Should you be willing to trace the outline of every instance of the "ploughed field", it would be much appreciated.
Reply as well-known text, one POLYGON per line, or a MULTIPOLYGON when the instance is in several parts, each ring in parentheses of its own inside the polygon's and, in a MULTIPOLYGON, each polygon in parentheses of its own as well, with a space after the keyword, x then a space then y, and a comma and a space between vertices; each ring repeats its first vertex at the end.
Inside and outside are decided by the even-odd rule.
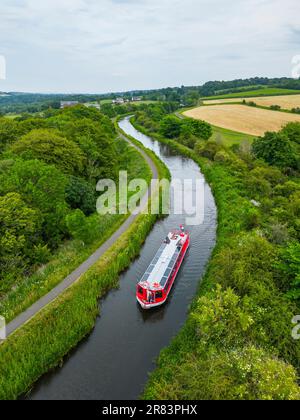
POLYGON ((252 97, 230 98, 225 99, 207 100, 203 101, 204 105, 224 104, 229 103, 233 103, 242 102, 243 100, 255 102, 257 105, 262 106, 269 107, 273 105, 279 105, 283 109, 290 110, 294 108, 300 108, 300 93, 295 95, 284 95, 278 96, 256 97, 252 97))
POLYGON ((184 115, 192 118, 206 121, 215 126, 225 128, 233 131, 250 134, 256 136, 262 135, 267 131, 278 131, 285 125, 290 122, 300 122, 300 115, 298 114, 286 113, 278 111, 274 111, 237 104, 219 104, 221 105, 203 106, 184 112, 184 115))

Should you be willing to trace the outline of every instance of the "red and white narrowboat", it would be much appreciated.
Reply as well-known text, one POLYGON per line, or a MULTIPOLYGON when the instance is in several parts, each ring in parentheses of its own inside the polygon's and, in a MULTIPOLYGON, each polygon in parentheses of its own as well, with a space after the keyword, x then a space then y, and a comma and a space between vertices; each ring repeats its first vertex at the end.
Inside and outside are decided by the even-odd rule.
POLYGON ((144 310, 160 306, 166 302, 167 300, 179 270, 190 244, 190 235, 186 233, 184 227, 180 226, 180 231, 174 231, 170 232, 156 254, 147 270, 138 284, 136 294, 137 300, 144 310))

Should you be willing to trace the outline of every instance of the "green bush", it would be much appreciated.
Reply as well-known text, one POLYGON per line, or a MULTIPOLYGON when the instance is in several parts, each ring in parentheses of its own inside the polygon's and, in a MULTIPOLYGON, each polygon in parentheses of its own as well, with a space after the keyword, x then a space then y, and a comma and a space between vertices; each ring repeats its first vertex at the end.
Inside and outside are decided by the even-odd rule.
POLYGON ((264 137, 261 137, 253 141, 253 152, 256 157, 263 160, 271 165, 277 166, 282 169, 286 170, 290 168, 294 169, 298 169, 299 165, 297 154, 294 145, 284 133, 275 133, 267 132, 264 137))
POLYGON ((182 121, 177 118, 178 117, 172 116, 170 115, 163 118, 160 124, 160 133, 165 137, 173 139, 179 137, 181 133, 182 121))

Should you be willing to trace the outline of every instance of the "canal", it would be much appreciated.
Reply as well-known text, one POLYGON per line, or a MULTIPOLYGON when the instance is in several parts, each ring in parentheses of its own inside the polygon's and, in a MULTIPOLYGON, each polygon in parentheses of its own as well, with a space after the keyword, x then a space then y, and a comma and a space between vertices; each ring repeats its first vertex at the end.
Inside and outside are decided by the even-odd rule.
MULTIPOLYGON (((120 288, 112 291, 98 303, 101 308, 101 316, 97 319, 95 327, 91 335, 78 345, 65 360, 63 366, 43 376, 33 388, 28 398, 34 400, 44 399, 95 400, 118 400, 137 399, 143 390, 149 374, 155 367, 155 361, 161 349, 168 345, 173 337, 179 332, 187 317, 189 306, 195 294, 215 244, 217 216, 216 206, 209 186, 205 183, 204 223, 196 226, 186 226, 191 235, 191 246, 181 268, 168 302, 165 306, 148 312, 142 311, 136 302, 135 295, 136 284, 142 276, 167 233, 185 222, 185 215, 178 216, 172 213, 164 219, 157 222, 142 248, 139 258, 135 260, 127 271, 120 276, 120 288)), ((119 124, 124 131, 155 152, 168 167, 173 178, 182 179, 195 179, 203 177, 196 163, 171 151, 169 147, 151 139, 138 131, 131 125, 129 118, 125 118, 119 124)))

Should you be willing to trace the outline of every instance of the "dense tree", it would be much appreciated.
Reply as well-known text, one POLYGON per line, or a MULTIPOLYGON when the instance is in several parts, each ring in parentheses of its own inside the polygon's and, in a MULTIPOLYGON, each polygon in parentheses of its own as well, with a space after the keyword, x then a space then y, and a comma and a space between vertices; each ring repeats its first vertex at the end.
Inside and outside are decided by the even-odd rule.
POLYGON ((12 119, 4 118, 0 118, 0 153, 4 151, 7 146, 15 142, 17 139, 19 135, 19 128, 17 123, 12 119))
POLYGON ((84 159, 84 155, 78 146, 73 142, 63 137, 56 130, 42 129, 38 129, 30 132, 19 140, 11 147, 11 151, 25 159, 40 159, 47 163, 56 165, 59 168, 65 173, 76 174, 81 173, 83 169, 84 159))
POLYGON ((117 112, 115 107, 111 104, 110 103, 106 103, 102 105, 101 106, 101 111, 102 113, 110 118, 113 118, 117 116, 117 112))
POLYGON ((0 292, 9 293, 11 289, 30 275, 37 265, 47 262, 55 249, 66 239, 73 237, 82 239, 85 243, 95 239, 95 226, 102 225, 102 220, 98 223, 97 214, 86 219, 85 214, 89 215, 95 212, 95 181, 102 177, 109 178, 116 178, 119 160, 124 161, 126 152, 119 156, 115 147, 116 132, 111 121, 97 110, 81 106, 60 110, 48 109, 45 104, 43 112, 37 118, 29 114, 24 114, 14 119, 0 118, 0 277, 0 292), (80 233, 71 229, 77 219, 81 228, 80 233), (72 226, 72 216, 75 220, 72 226))
POLYGON ((39 211, 42 226, 41 230, 36 230, 36 235, 39 235, 41 239, 49 243, 51 247, 56 245, 64 232, 64 220, 67 210, 67 206, 65 200, 65 191, 67 183, 67 179, 58 169, 37 160, 26 161, 18 160, 9 167, 5 173, 0 174, 0 194, 4 195, 11 192, 17 192, 27 204, 39 211))
POLYGON ((267 132, 264 136, 259 138, 254 141, 253 146, 253 153, 258 159, 262 159, 266 162, 271 165, 278 166, 279 168, 286 169, 290 168, 297 169, 299 164, 297 160, 297 156, 295 148, 292 143, 285 134, 281 133, 267 132))
POLYGON ((96 189, 93 185, 81 178, 71 176, 68 184, 66 190, 66 199, 71 208, 76 209, 80 209, 85 215, 89 215, 95 212, 96 206, 96 197, 95 193, 96 189))
POLYGON ((20 135, 24 135, 35 129, 38 129, 47 128, 47 123, 46 119, 42 118, 32 118, 32 116, 29 117, 31 118, 25 118, 21 120, 20 121, 18 125, 20 135))
POLYGON ((204 121, 192 119, 187 119, 185 120, 184 121, 183 126, 187 127, 188 130, 195 136, 202 139, 207 140, 212 136, 212 128, 210 124, 204 121))
POLYGON ((179 137, 181 133, 181 129, 182 123, 177 117, 173 116, 170 115, 165 117, 161 120, 160 127, 160 133, 164 136, 171 139, 179 137))
POLYGON ((10 193, 0 198, 0 280, 0 294, 15 280, 13 275, 26 266, 35 242, 35 237, 39 224, 39 213, 26 205, 19 194, 15 193, 10 193))
POLYGON ((300 123, 296 122, 295 123, 291 122, 293 123, 289 123, 282 129, 282 133, 286 135, 289 139, 291 141, 300 144, 300 123))
POLYGON ((69 123, 63 128, 68 138, 75 141, 81 149, 85 156, 84 169, 84 173, 87 179, 97 181, 101 178, 116 178, 118 170, 118 158, 114 142, 115 136, 115 132, 110 130, 108 131, 99 123, 86 118, 73 122, 69 123))

